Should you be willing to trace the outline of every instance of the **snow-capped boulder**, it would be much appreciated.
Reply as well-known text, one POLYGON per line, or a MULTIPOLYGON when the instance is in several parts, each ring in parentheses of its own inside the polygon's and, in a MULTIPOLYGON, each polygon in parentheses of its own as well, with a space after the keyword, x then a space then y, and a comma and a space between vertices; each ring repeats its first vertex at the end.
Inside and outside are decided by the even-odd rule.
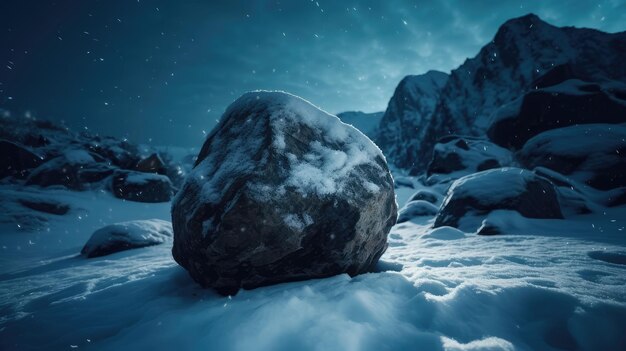
POLYGON ((137 146, 130 143, 124 140, 121 141, 111 137, 93 137, 85 146, 90 151, 104 158, 112 165, 124 169, 133 169, 140 160, 139 154, 137 146))
POLYGON ((212 287, 223 293, 234 293, 240 288, 250 288, 287 281, 325 277, 342 273, 354 275, 368 271, 378 260, 387 247, 387 234, 396 221, 397 211, 392 179, 383 155, 376 145, 360 132, 298 97, 282 92, 257 91, 244 94, 229 107, 202 147, 196 163, 173 202, 172 211, 174 234, 173 256, 180 265, 187 269, 194 280, 206 287, 212 287))
POLYGON ((397 223, 402 223, 410 220, 417 217, 424 217, 422 216, 432 217, 436 215, 439 208, 431 203, 427 201, 421 200, 417 200, 413 201, 409 201, 404 207, 399 210, 397 223))
POLYGON ((530 91, 520 98, 503 107, 494 114, 492 122, 487 132, 491 140, 502 146, 518 149, 534 136, 548 130, 581 124, 598 123, 626 123, 626 85, 615 82, 609 82, 601 84, 590 83, 574 79, 570 79, 557 85, 530 91))
POLYGON ((88 258, 99 257, 126 250, 156 245, 171 241, 172 235, 172 227, 170 222, 157 219, 152 219, 148 220, 139 220, 123 222, 108 225, 95 231, 80 252, 88 258))
POLYGON ((37 185, 45 187, 55 185, 62 185, 70 189, 77 190, 82 190, 84 187, 84 182, 80 176, 80 170, 93 166, 96 162, 90 153, 81 149, 74 149, 65 152, 59 156, 47 161, 32 171, 26 180, 26 185, 37 185))
POLYGON ((599 189, 609 189, 626 186, 626 125, 598 124, 586 124, 556 129, 544 132, 527 141, 517 156, 521 163, 527 168, 544 167, 554 170, 575 180, 599 189))
POLYGON ((163 175, 152 173, 145 173, 133 171, 120 170, 116 170, 112 177, 111 190, 116 197, 128 200, 142 202, 166 202, 171 199, 173 192, 172 184, 169 178, 163 175))
POLYGON ((43 162, 41 157, 24 147, 12 142, 5 140, 0 140, 0 155, 3 155, 0 159, 0 178, 11 176, 22 178, 26 176, 28 170, 38 167, 43 162))
POLYGON ((441 197, 439 194, 429 190, 425 189, 421 189, 412 195, 409 199, 409 201, 414 201, 421 200, 429 202, 433 204, 434 204, 438 203, 441 197))
MULTIPOLYGON (((515 210, 525 217, 534 218, 563 218, 554 187, 549 181, 529 171, 516 168, 502 168, 484 171, 466 176, 455 181, 449 189, 434 223, 434 227, 446 226, 461 227, 476 225, 475 221, 462 222, 466 217, 472 217, 480 219, 492 211, 497 210, 515 210)), ((472 231, 476 228, 468 228, 472 231)))
POLYGON ((441 139, 434 147, 432 159, 428 166, 427 173, 428 177, 434 174, 446 174, 448 179, 455 179, 468 174, 494 168, 499 168, 510 165, 512 157, 509 151, 486 140, 478 138, 465 136, 449 136, 441 139))
POLYGON ((440 92, 449 77, 446 73, 435 71, 430 71, 424 74, 405 76, 397 86, 379 125, 379 130, 375 142, 380 146, 384 153, 397 167, 406 168, 411 168, 417 157, 414 145, 424 137, 425 128, 435 108, 440 92))

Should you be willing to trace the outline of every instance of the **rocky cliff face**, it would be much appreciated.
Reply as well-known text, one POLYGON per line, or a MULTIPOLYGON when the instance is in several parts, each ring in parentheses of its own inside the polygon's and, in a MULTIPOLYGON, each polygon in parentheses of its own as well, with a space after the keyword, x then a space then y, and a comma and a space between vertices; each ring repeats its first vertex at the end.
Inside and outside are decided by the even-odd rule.
MULTIPOLYGON (((449 134, 482 135, 489 126, 491 114, 498 108, 534 88, 539 78, 558 65, 569 64, 579 78, 588 81, 602 82, 611 80, 626 81, 626 32, 610 34, 591 29, 553 26, 543 21, 535 15, 531 14, 505 22, 500 28, 492 41, 482 48, 476 57, 467 60, 458 68, 452 71, 441 91, 432 113, 427 116, 421 115, 412 117, 412 124, 419 126, 419 133, 401 133, 396 129, 396 139, 388 136, 379 138, 379 144, 391 162, 402 168, 410 168, 414 174, 423 172, 431 157, 433 146, 438 139, 449 134), (406 152, 397 151, 404 148, 406 152)), ((381 129, 405 123, 405 114, 397 113, 399 106, 405 111, 413 109, 428 113, 428 109, 422 106, 425 96, 418 101, 407 99, 405 107, 398 103, 395 93, 381 124, 381 129)))
POLYGON ((397 166, 403 168, 410 168, 418 155, 415 153, 418 141, 424 138, 426 127, 435 109, 440 93, 448 78, 447 74, 437 71, 430 71, 422 75, 413 75, 405 77, 397 86, 380 123, 376 142, 390 160, 397 166))

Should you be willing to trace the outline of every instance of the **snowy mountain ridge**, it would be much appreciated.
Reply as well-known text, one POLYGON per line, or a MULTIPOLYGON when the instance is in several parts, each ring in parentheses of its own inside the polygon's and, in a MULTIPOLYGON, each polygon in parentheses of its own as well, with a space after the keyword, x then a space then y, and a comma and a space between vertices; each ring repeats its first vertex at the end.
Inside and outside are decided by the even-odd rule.
MULTIPOLYGON (((419 116, 413 120, 420 130, 408 136, 408 140, 401 138, 395 140, 382 137, 377 140, 393 163, 402 168, 410 168, 413 174, 421 174, 430 159, 432 148, 438 139, 449 134, 483 135, 489 123, 491 114, 502 105, 515 99, 525 92, 534 88, 533 83, 552 68, 562 64, 569 64, 581 79, 600 82, 611 80, 626 81, 626 32, 606 33, 593 29, 569 27, 557 27, 547 23, 532 13, 506 22, 500 27, 492 41, 482 48, 475 57, 467 60, 458 68, 453 70, 437 98, 436 105, 429 117, 419 116), (394 151, 406 147, 405 152, 394 151)), ((400 124, 406 117, 402 111, 410 108, 398 109, 393 97, 380 126, 381 130, 393 130, 394 123, 400 124)), ((431 95, 425 95, 419 103, 408 103, 418 110, 431 95)), ((401 81, 394 95, 401 95, 405 85, 401 81)))

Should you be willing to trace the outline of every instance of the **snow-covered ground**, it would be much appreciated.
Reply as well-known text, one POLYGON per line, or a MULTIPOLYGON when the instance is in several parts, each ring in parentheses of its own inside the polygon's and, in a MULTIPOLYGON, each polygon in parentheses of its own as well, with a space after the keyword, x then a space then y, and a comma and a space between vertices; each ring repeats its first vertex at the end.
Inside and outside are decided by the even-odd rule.
MULTIPOLYGON (((566 220, 525 220, 516 233, 492 236, 479 236, 446 227, 431 230, 431 218, 420 218, 395 226, 389 236, 389 247, 376 272, 354 277, 343 275, 325 279, 274 285, 224 297, 199 287, 171 258, 170 243, 127 251, 89 260, 78 254, 95 229, 120 221, 155 218, 169 220, 169 203, 147 204, 119 200, 105 192, 75 192, 0 185, 0 193, 7 198, 37 195, 70 204, 69 214, 61 216, 39 214, 39 227, 27 229, 5 219, 16 212, 5 199, 0 230, 0 350, 60 349, 131 350, 430 350, 512 350, 549 349, 626 350, 626 207, 616 207, 599 214, 582 215, 566 220)), ((403 203, 413 190, 399 188, 403 203)), ((16 218, 28 219, 28 213, 21 210, 16 218)))

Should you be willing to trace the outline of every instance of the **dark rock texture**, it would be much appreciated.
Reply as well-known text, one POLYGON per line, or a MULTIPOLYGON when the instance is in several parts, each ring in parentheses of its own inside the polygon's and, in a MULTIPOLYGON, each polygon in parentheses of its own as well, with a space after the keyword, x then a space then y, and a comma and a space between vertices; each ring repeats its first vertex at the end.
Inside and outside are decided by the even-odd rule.
POLYGON ((0 179, 9 176, 14 176, 20 178, 25 177, 30 169, 38 167, 43 161, 40 157, 26 148, 15 143, 5 140, 0 140, 0 155, 3 155, 0 159, 0 179))
POLYGON ((68 213, 70 206, 67 204, 47 199, 20 199, 19 202, 22 206, 41 212, 57 215, 63 215, 68 213))
POLYGON ((450 174, 461 171, 455 178, 478 171, 507 166, 511 163, 511 153, 507 150, 492 143, 485 139, 467 136, 448 136, 441 139, 435 146, 433 150, 433 155, 427 169, 427 175, 430 176, 434 174, 450 174))
POLYGON ((480 172, 461 178, 454 182, 448 192, 435 221, 434 227, 447 226, 458 227, 460 219, 467 215, 483 217, 493 210, 515 210, 523 216, 531 218, 563 218, 554 186, 547 180, 528 171, 517 168, 503 168, 480 172))
POLYGON ((397 216, 393 181, 382 153, 369 139, 352 127, 341 123, 338 118, 327 114, 300 98, 282 92, 252 92, 244 95, 231 105, 204 144, 194 167, 173 202, 172 211, 174 234, 173 256, 180 265, 187 269, 194 280, 206 287, 212 287, 225 294, 234 293, 240 288, 249 288, 289 281, 325 277, 343 273, 354 275, 368 271, 373 267, 387 247, 387 235, 397 216))
POLYGON ((149 156, 145 158, 140 160, 135 167, 135 170, 142 172, 151 173, 155 173, 159 174, 166 175, 167 172, 165 163, 157 153, 154 153, 149 156))
POLYGON ((81 250, 81 254, 89 258, 99 257, 122 251, 161 244, 171 240, 172 236, 172 228, 170 222, 157 219, 140 220, 124 222, 108 225, 94 232, 88 241, 81 250))
POLYGON ((547 131, 536 136, 529 140, 517 154, 518 159, 522 165, 528 168, 543 167, 549 168, 577 181, 599 189, 606 190, 626 186, 626 128, 624 124, 619 125, 603 124, 585 124, 547 131))
POLYGON ((513 102, 496 113, 494 121, 490 126, 487 132, 490 139, 499 145, 510 148, 519 149, 531 138, 536 135, 548 130, 581 124, 600 123, 626 123, 626 86, 614 82, 601 85, 577 80, 567 80, 555 86, 530 91, 518 100, 513 102))
POLYGON ((117 197, 128 200, 140 202, 166 202, 170 200, 173 193, 171 181, 167 177, 162 175, 122 170, 117 170, 113 173, 111 186, 113 194, 117 197))

